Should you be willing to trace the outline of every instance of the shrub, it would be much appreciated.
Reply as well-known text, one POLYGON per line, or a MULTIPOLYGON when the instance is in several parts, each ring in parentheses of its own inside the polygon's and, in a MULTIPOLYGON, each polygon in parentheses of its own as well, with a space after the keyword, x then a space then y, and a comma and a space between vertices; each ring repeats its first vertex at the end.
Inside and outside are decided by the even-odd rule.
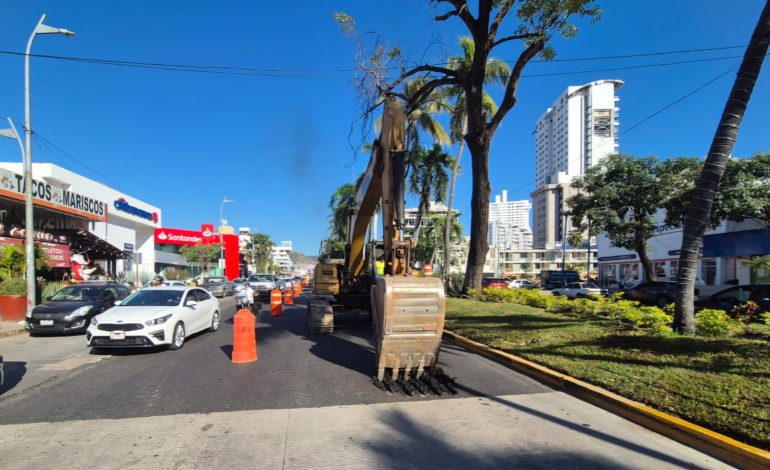
POLYGON ((658 307, 642 306, 643 307, 629 308, 624 310, 622 314, 621 320, 628 325, 635 329, 646 330, 659 334, 670 332, 672 331, 671 325, 674 318, 658 307))
POLYGON ((573 313, 581 315, 594 315, 601 302, 600 298, 595 301, 588 298, 579 298, 572 301, 572 309, 573 313))
POLYGON ((22 278, 10 278, 0 283, 0 295, 22 295, 26 293, 26 279, 22 278))
POLYGON ((554 296, 550 304, 546 307, 546 311, 557 313, 570 312, 573 310, 573 302, 567 298, 562 296, 554 296))
POLYGON ((675 303, 670 303, 663 308, 663 311, 667 314, 673 316, 675 312, 675 303))
POLYGON ((537 308, 547 309, 554 300, 554 297, 550 295, 544 294, 537 290, 522 289, 515 290, 519 303, 529 306, 537 308))
POLYGON ((474 289, 472 288, 468 290, 468 295, 471 297, 477 297, 480 295, 480 291, 478 289, 474 289))
POLYGON ((507 289, 493 288, 484 288, 481 292, 482 296, 482 300, 492 302, 514 303, 515 299, 515 296, 512 290, 507 289))
POLYGON ((639 302, 624 300, 616 300, 614 295, 611 301, 603 303, 597 313, 598 313, 611 318, 624 318, 629 311, 634 310, 639 307, 639 302))
POLYGON ((748 302, 735 306, 732 311, 731 314, 732 317, 737 319, 745 324, 755 321, 759 314, 760 308, 758 304, 752 301, 748 301, 748 302))
POLYGON ((732 319, 727 313, 722 310, 714 309, 705 309, 696 313, 695 317, 696 329, 697 335, 706 336, 720 337, 734 334, 742 330, 742 326, 740 321, 732 319))
POLYGON ((55 294, 64 287, 67 283, 60 281, 52 281, 46 283, 42 290, 41 295, 44 300, 49 297, 53 296, 55 294))
POLYGON ((770 326, 770 312, 766 313, 762 313, 761 317, 766 325, 770 326))

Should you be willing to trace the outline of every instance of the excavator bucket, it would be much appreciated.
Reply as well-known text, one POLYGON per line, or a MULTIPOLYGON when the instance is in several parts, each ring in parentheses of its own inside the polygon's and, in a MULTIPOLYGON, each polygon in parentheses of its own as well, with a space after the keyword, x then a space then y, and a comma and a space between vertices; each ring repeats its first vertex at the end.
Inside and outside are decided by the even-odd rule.
POLYGON ((379 277, 372 289, 372 305, 377 365, 377 380, 381 382, 385 379, 397 380, 401 372, 403 377, 420 379, 425 370, 433 369, 437 363, 445 319, 445 295, 443 286, 439 278, 422 278, 391 276, 379 277), (385 377, 387 369, 390 369, 390 377, 385 377))

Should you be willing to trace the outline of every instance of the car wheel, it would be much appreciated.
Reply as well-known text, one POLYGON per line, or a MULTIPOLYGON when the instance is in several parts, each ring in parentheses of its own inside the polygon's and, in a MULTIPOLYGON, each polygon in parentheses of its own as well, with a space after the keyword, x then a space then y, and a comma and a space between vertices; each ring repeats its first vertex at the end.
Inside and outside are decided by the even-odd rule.
POLYGON ((576 298, 584 298, 587 296, 581 293, 577 293, 579 294, 576 294, 576 298))
POLYGON ((210 332, 217 332, 220 326, 220 316, 218 311, 215 311, 212 317, 211 325, 209 329, 210 332))
POLYGON ((666 297, 660 297, 657 302, 657 306, 661 309, 674 302, 673 300, 666 297))
POLYGON ((185 330, 184 326, 182 322, 178 322, 175 326, 172 335, 172 341, 170 347, 171 350, 176 350, 180 349, 184 345, 185 337, 185 330))

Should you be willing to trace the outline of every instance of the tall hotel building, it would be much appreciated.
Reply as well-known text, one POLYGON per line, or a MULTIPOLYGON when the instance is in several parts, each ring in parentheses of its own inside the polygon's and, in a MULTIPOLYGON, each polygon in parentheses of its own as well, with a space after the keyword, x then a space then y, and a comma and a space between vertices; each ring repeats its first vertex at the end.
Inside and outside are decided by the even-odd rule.
MULTIPOLYGON (((559 96, 554 103, 538 120, 534 133, 536 137, 536 190, 531 193, 533 204, 533 246, 537 249, 551 249, 562 244, 564 231, 566 200, 574 194, 570 184, 574 177, 583 175, 587 169, 618 149, 618 98, 615 93, 624 83, 618 80, 599 80, 580 86, 572 86, 559 96)), ((566 233, 573 227, 567 222, 566 233)))

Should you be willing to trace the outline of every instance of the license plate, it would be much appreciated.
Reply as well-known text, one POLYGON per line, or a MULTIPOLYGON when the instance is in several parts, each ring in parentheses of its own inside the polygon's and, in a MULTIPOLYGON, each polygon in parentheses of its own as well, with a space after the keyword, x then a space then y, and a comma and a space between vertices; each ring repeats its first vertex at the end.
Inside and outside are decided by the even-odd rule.
POLYGON ((110 335, 110 339, 111 341, 118 340, 125 340, 126 336, 124 331, 113 331, 110 335))
POLYGON ((40 326, 53 326, 54 322, 53 320, 40 320, 40 326))

